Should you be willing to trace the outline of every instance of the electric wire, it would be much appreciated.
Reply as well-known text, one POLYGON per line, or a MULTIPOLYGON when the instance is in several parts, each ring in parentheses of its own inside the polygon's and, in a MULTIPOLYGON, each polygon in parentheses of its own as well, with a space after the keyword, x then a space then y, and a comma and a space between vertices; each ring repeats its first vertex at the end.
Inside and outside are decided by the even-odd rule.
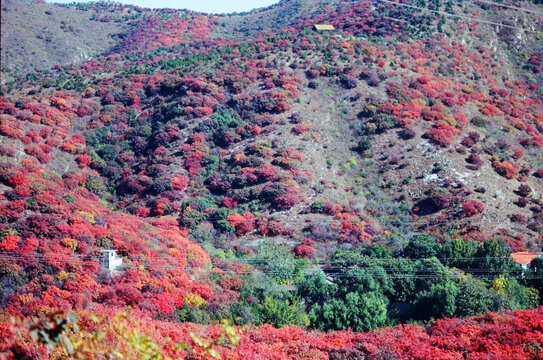
MULTIPOLYGON (((433 269, 423 268, 410 271, 387 267, 376 267, 370 265, 362 267, 363 266, 311 268, 301 270, 304 274, 317 273, 324 273, 327 277, 338 278, 380 278, 403 279, 417 279, 421 280, 436 279, 456 279, 468 276, 464 272, 475 278, 485 278, 501 276, 506 276, 510 278, 535 279, 543 279, 543 275, 531 275, 520 272, 516 273, 509 273, 503 270, 489 268, 467 269, 433 269), (364 272, 352 273, 356 270, 363 270, 364 272)), ((27 258, 20 254, 0 254, 0 260, 13 260, 31 264, 63 265, 76 262, 80 259, 67 256, 58 255, 45 258, 41 257, 27 258)), ((209 269, 204 267, 180 266, 173 264, 161 264, 152 262, 142 266, 149 271, 198 271, 211 272, 215 269, 209 269)), ((256 269, 254 270, 227 270, 235 275, 240 276, 258 274, 277 276, 283 275, 287 272, 294 272, 287 270, 276 270, 256 269)), ((96 260, 90 256, 87 260, 96 260)), ((161 263, 166 262, 162 258, 161 263)), ((219 268, 214 268, 223 271, 225 271, 219 268)))
POLYGON ((535 13, 533 14, 543 15, 543 12, 526 8, 524 8, 503 4, 498 3, 485 0, 473 0, 473 2, 485 3, 486 4, 507 8, 524 12, 535 13))
POLYGON ((541 32, 528 29, 496 22, 482 19, 475 17, 466 16, 462 15, 454 14, 439 10, 434 10, 420 7, 413 5, 401 3, 389 0, 377 0, 377 1, 399 6, 411 8, 430 12, 435 13, 446 16, 460 18, 472 21, 484 23, 492 25, 501 26, 506 28, 510 28, 537 34, 541 32))

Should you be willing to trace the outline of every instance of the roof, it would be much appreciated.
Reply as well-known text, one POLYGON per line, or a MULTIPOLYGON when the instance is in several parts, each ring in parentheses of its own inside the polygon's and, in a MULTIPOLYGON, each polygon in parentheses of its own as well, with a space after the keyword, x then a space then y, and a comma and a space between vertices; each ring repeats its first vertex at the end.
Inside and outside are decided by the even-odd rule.
POLYGON ((522 251, 524 252, 516 252, 511 254, 511 257, 513 260, 515 262, 522 265, 526 265, 532 263, 530 262, 541 255, 537 253, 530 253, 526 251, 522 251))
POLYGON ((314 28, 317 30, 335 30, 334 26, 329 24, 314 24, 314 28))

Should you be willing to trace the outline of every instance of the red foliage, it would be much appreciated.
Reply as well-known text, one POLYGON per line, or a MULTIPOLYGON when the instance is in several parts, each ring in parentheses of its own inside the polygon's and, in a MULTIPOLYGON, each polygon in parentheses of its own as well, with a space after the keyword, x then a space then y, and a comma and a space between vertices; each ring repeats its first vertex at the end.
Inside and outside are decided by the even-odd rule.
POLYGON ((499 161, 493 161, 492 165, 498 174, 499 174, 507 179, 512 179, 516 177, 519 171, 520 167, 516 164, 506 161, 497 162, 499 161))
POLYGON ((1 239, 0 242, 0 250, 7 251, 15 250, 18 248, 18 244, 21 239, 18 236, 8 235, 1 239))
POLYGON ((172 181, 172 187, 176 190, 181 191, 185 189, 189 182, 189 178, 187 176, 183 175, 176 175, 176 176, 172 178, 171 183, 172 181))
POLYGON ((450 206, 451 202, 453 199, 453 195, 451 194, 437 194, 431 198, 431 200, 434 206, 439 210, 444 209, 450 206))
MULTIPOLYGON (((278 360, 305 359, 386 359, 391 358, 400 360, 417 359, 447 360, 464 358, 475 359, 490 359, 501 358, 515 360, 540 359, 539 344, 543 342, 543 308, 531 310, 523 310, 501 313, 489 313, 465 319, 450 319, 438 320, 429 326, 411 325, 401 325, 366 333, 357 333, 350 331, 341 331, 326 333, 305 330, 295 326, 286 326, 278 329, 270 325, 255 326, 241 332, 239 345, 233 346, 228 342, 221 341, 213 348, 222 358, 255 360, 263 357, 278 360)), ((174 352, 169 344, 181 342, 193 345, 189 333, 195 334, 201 339, 211 342, 223 332, 219 325, 203 325, 154 320, 136 313, 137 321, 130 324, 138 333, 147 335, 151 341, 157 343, 159 352, 172 356, 185 358, 187 354, 174 352)), ((0 334, 4 335, 8 345, 18 341, 19 337, 13 335, 19 330, 2 323, 0 327, 0 334)), ((97 327, 93 321, 79 321, 80 331, 95 332, 97 327)), ((158 297, 159 302, 170 303, 170 296, 158 297)), ((113 318, 114 311, 103 309, 108 318, 113 318)), ((204 298, 201 288, 194 288, 193 292, 204 298)), ((62 290, 58 289, 51 293, 58 297, 63 295, 62 290)), ((208 358, 195 352, 194 358, 208 358)), ((24 353, 24 346, 19 347, 24 353)))
POLYGON ((6 146, 0 145, 0 155, 3 156, 9 157, 13 157, 15 156, 17 151, 15 147, 11 145, 10 146, 6 146))
POLYGON ((525 197, 531 194, 532 193, 532 189, 529 185, 525 184, 521 184, 518 189, 517 192, 520 196, 524 196, 525 197))
POLYGON ((7 115, 0 115, 0 135, 2 135, 10 138, 17 139, 21 138, 24 134, 24 125, 19 121, 11 116, 7 115))
POLYGON ((464 202, 462 205, 462 209, 464 213, 467 217, 470 217, 478 214, 484 211, 485 207, 484 204, 481 203, 474 200, 469 200, 471 201, 464 202))
POLYGON ((307 258, 313 258, 314 256, 314 251, 313 247, 307 245, 301 244, 299 245, 297 245, 295 249, 295 252, 298 257, 307 258))
POLYGON ((526 223, 527 221, 527 217, 521 214, 513 214, 511 217, 511 221, 515 223, 526 223))
POLYGON ((230 209, 236 208, 238 205, 237 200, 236 202, 233 198, 227 197, 225 196, 221 202, 222 206, 226 207, 230 209))
POLYGON ((299 191, 298 189, 292 186, 288 186, 287 189, 286 194, 276 197, 273 202, 276 207, 281 210, 286 209, 288 209, 297 204, 301 201, 301 199, 299 195, 298 196, 299 191))
POLYGON ((308 131, 309 129, 308 125, 306 124, 297 124, 292 128, 292 132, 295 134, 299 135, 304 133, 308 131))
POLYGON ((238 235, 242 235, 247 233, 251 231, 255 228, 255 217, 252 213, 248 212, 243 215, 237 214, 227 215, 227 221, 235 228, 238 235))
POLYGON ((138 216, 145 217, 149 215, 151 211, 150 210, 149 208, 145 207, 141 207, 137 209, 136 214, 138 216))
POLYGON ((20 173, 12 176, 8 179, 8 183, 11 187, 16 188, 23 186, 26 182, 26 176, 20 173))
POLYGON ((92 161, 91 157, 87 155, 79 155, 76 159, 76 161, 80 167, 86 167, 90 165, 92 161))
POLYGON ((480 156, 474 153, 471 153, 466 160, 469 163, 473 165, 476 169, 480 168, 483 163, 483 161, 480 157, 480 156))
POLYGON ((522 158, 524 155, 524 151, 521 149, 518 148, 513 150, 513 154, 512 157, 517 160, 522 158))
POLYGON ((444 122, 440 121, 435 124, 428 132, 427 135, 430 140, 439 146, 446 147, 451 144, 453 139, 454 135, 458 133, 458 130, 448 124, 444 122))

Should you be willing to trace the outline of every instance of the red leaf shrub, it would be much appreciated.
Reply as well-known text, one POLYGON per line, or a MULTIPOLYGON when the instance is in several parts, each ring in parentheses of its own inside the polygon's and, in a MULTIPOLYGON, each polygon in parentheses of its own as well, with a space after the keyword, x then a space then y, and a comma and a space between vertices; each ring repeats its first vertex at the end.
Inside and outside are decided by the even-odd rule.
POLYGON ((462 209, 464 213, 467 217, 470 217, 478 214, 484 211, 485 207, 484 204, 481 203, 474 200, 469 200, 471 201, 464 202, 462 205, 462 209))
POLYGON ((532 193, 532 189, 529 185, 525 184, 521 184, 518 189, 517 192, 519 195, 525 197, 531 194, 532 193))
POLYGON ((295 252, 296 256, 304 258, 313 258, 314 256, 314 251, 313 247, 307 245, 301 244, 295 247, 295 252))
POLYGON ((479 169, 483 163, 483 161, 478 154, 472 153, 471 153, 466 160, 469 164, 471 164, 477 169, 479 169))
POLYGON ((176 190, 181 191, 185 189, 189 182, 189 178, 187 176, 183 175, 176 175, 171 179, 172 187, 172 188, 176 190))
POLYGON ((309 130, 309 126, 306 124, 297 124, 292 128, 292 132, 297 135, 303 134, 309 130))
POLYGON ((517 160, 522 158, 524 155, 524 151, 522 149, 516 148, 518 149, 514 149, 513 152, 512 157, 517 160))
POLYGON ((451 202, 453 199, 453 195, 451 194, 439 194, 434 196, 430 199, 435 206, 438 210, 444 209, 450 206, 451 202))
POLYGON ((6 236, 0 240, 0 250, 7 251, 15 250, 18 248, 18 244, 21 239, 17 236, 12 235, 8 235, 6 236))
POLYGON ((506 161, 493 161, 492 165, 497 173, 507 179, 512 179, 516 177, 519 171, 520 167, 516 164, 506 161))
POLYGON ((528 221, 527 217, 521 214, 513 214, 511 217, 511 221, 515 223, 521 223, 519 224, 525 223, 528 221))
POLYGON ((138 216, 145 217, 149 215, 151 211, 150 210, 149 208, 145 207, 141 207, 137 209, 135 214, 138 216))
POLYGON ((243 235, 251 231, 255 228, 255 217, 252 213, 248 212, 243 215, 237 214, 227 215, 227 221, 235 228, 238 235, 243 235))
POLYGON ((1 145, 0 146, 0 155, 3 156, 9 157, 13 157, 15 156, 17 151, 15 147, 12 145, 5 146, 1 145))
POLYGON ((442 121, 435 124, 427 133, 428 138, 434 143, 442 147, 446 147, 450 145, 455 134, 457 134, 458 130, 446 123, 442 121))
POLYGON ((522 208, 523 208, 527 206, 529 202, 527 198, 525 197, 519 197, 517 200, 516 205, 522 208))
POLYGON ((225 196, 221 202, 222 206, 232 209, 236 208, 238 205, 237 200, 236 202, 233 198, 227 197, 225 196))
POLYGON ((79 155, 76 159, 76 161, 80 167, 86 167, 90 165, 92 161, 91 157, 87 155, 79 155))

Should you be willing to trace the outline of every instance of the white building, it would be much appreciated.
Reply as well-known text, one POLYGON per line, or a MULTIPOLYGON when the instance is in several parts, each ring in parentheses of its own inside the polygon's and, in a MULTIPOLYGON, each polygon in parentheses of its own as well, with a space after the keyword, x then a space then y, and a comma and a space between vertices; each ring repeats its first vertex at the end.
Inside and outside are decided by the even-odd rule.
POLYGON ((122 257, 118 257, 116 253, 116 250, 102 250, 102 251, 104 255, 102 262, 102 266, 109 270, 112 274, 116 272, 116 271, 123 263, 123 259, 122 257))

